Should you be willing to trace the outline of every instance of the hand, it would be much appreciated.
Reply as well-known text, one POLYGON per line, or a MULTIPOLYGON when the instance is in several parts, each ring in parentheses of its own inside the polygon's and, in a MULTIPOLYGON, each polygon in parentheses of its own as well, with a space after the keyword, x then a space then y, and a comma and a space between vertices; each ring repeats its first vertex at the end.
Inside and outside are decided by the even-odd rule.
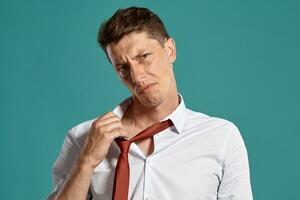
POLYGON ((87 164, 93 168, 94 168, 105 158, 107 154, 111 144, 115 138, 119 137, 123 137, 128 138, 129 134, 126 132, 121 123, 121 119, 112 112, 108 112, 96 120, 92 123, 90 131, 86 139, 78 160, 83 161, 84 164, 87 164))

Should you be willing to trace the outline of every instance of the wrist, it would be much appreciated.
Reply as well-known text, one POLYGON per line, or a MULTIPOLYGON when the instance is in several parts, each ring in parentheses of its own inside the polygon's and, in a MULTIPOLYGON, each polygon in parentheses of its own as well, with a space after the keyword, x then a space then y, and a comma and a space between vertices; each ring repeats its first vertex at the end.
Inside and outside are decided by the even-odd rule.
POLYGON ((77 159, 76 162, 77 165, 81 168, 89 170, 94 170, 101 161, 100 162, 95 160, 96 159, 91 158, 91 156, 83 155, 85 154, 80 154, 77 159))

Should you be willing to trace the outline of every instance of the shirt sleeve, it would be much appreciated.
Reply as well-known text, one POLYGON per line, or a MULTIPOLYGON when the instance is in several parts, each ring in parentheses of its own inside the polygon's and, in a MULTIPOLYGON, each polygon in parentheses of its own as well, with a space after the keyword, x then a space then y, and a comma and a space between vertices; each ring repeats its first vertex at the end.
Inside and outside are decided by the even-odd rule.
POLYGON ((223 174, 221 182, 218 191, 218 200, 253 200, 250 179, 250 175, 248 157, 246 147, 243 140, 241 135, 237 127, 233 125, 232 131, 230 131, 225 142, 224 149, 224 159, 223 174))
MULTIPOLYGON (((53 189, 52 191, 47 198, 47 200, 53 200, 58 192, 61 188, 75 161, 80 152, 80 149, 78 145, 72 136, 74 129, 70 129, 68 133, 65 138, 60 152, 58 157, 54 163, 53 166, 52 171, 52 175, 53 189)), ((90 190, 89 189, 88 194, 86 199, 92 199, 92 195, 90 190)))

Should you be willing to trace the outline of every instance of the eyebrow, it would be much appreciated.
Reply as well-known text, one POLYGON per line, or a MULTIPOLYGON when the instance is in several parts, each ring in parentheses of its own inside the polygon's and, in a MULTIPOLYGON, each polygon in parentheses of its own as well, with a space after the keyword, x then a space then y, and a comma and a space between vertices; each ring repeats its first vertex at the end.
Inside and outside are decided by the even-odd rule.
MULTIPOLYGON (((135 55, 133 59, 135 60, 136 59, 142 56, 142 54, 144 54, 146 52, 150 52, 150 49, 140 49, 142 50, 138 50, 137 54, 135 55)), ((127 62, 121 61, 117 61, 115 65, 118 66, 125 64, 127 62)))

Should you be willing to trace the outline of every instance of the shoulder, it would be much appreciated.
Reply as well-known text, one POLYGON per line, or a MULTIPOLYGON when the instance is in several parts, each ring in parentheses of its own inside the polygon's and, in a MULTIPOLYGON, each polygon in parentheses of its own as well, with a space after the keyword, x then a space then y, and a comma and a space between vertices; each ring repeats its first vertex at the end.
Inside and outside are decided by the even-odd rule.
POLYGON ((186 132, 193 133, 201 137, 205 135, 207 137, 205 138, 210 138, 214 140, 219 140, 224 142, 222 143, 227 143, 228 141, 232 141, 240 143, 244 142, 240 133, 239 129, 235 123, 227 119, 208 115, 200 112, 194 111, 190 109, 186 108, 186 119, 184 127, 185 131, 186 132))
POLYGON ((221 128, 224 130, 228 129, 233 130, 238 129, 236 125, 231 121, 227 119, 214 116, 211 116, 201 112, 190 110, 192 109, 187 108, 186 111, 186 125, 189 126, 197 126, 206 127, 210 129, 214 129, 221 128))
POLYGON ((223 153, 226 149, 234 149, 244 146, 244 142, 241 134, 237 125, 230 120, 218 117, 210 116, 206 114, 199 112, 194 111, 190 109, 186 109, 186 119, 185 128, 185 133, 190 134, 194 134, 198 138, 211 144, 214 144, 215 147, 219 147, 223 153))

